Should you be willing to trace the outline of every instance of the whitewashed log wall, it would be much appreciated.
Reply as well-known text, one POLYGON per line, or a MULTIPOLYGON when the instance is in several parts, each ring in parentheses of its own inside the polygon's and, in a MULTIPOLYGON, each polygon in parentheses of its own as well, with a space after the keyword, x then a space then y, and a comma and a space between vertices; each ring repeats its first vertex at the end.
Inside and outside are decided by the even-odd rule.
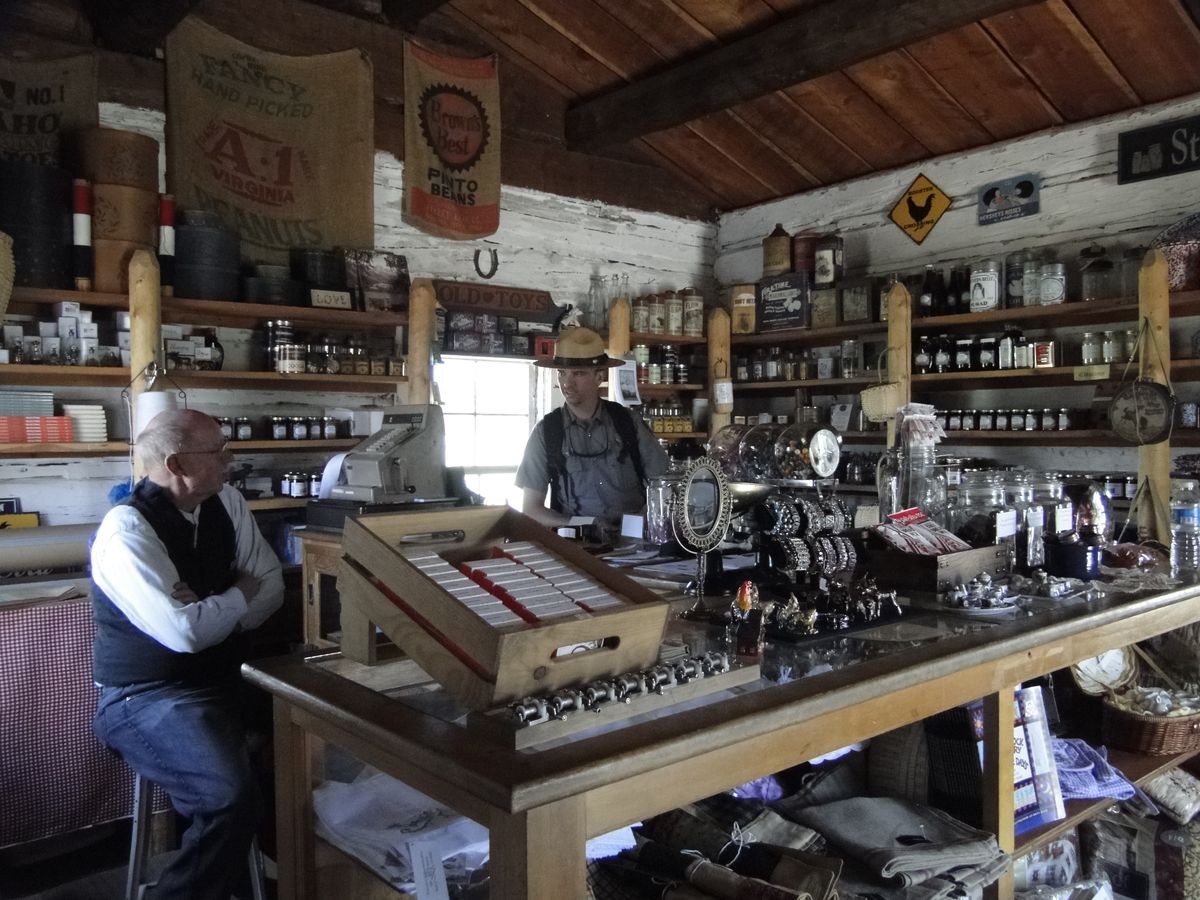
MULTIPOLYGON (((412 275, 480 282, 473 267, 474 250, 498 250, 500 266, 493 283, 547 289, 558 304, 575 304, 586 296, 590 275, 628 274, 632 288, 640 292, 696 286, 712 294, 716 225, 515 188, 502 189, 500 230, 483 242, 455 242, 430 236, 406 224, 401 217, 402 164, 389 153, 376 154, 375 189, 376 247, 405 254, 412 275)), ((41 512, 44 525, 97 522, 108 508, 108 490, 130 474, 126 458, 105 458, 0 460, 0 496, 20 498, 24 510, 41 512)), ((230 391, 191 391, 188 405, 223 415, 261 417, 311 412, 326 407, 344 407, 389 402, 391 397, 356 394, 230 391)), ((100 124, 135 131, 163 140, 164 118, 161 112, 101 103, 100 124)), ((55 398, 104 403, 113 439, 126 439, 129 427, 116 389, 85 388, 55 388, 55 398)), ((238 457, 265 474, 295 469, 317 470, 324 464, 324 454, 276 455, 259 453, 238 457)), ((247 329, 218 329, 230 369, 245 368, 253 337, 247 329)))
MULTIPOLYGON (((942 266, 983 258, 1000 258, 1026 248, 1054 248, 1062 261, 1073 259, 1081 247, 1095 240, 1114 252, 1149 243, 1161 229, 1200 209, 1200 171, 1119 186, 1116 179, 1118 133, 1200 113, 1199 95, 1093 121, 1083 126, 1062 127, 1004 144, 935 159, 723 215, 720 219, 714 272, 721 285, 755 282, 762 274, 761 240, 780 222, 788 231, 839 232, 844 238, 847 275, 918 272, 927 262, 942 266), (977 223, 976 201, 982 184, 1027 173, 1042 176, 1041 214, 981 228, 977 223), (889 211, 920 172, 954 199, 951 207, 921 245, 917 245, 886 217, 889 211)), ((954 448, 964 455, 985 455, 1031 466, 1100 472, 1134 470, 1137 464, 1136 451, 1117 448, 992 448, 982 438, 979 446, 954 448)), ((1094 390, 1075 387, 1053 391, 1011 392, 996 391, 942 396, 938 401, 948 408, 971 405, 977 408, 1022 406, 1088 407, 1094 390)), ((1172 323, 1174 355, 1191 355, 1190 342, 1200 323, 1192 319, 1172 323)), ((1183 399, 1197 399, 1200 385, 1176 385, 1183 399)), ((1061 330, 1070 347, 1078 347, 1078 329, 1061 330)), ((775 400, 772 411, 785 412, 791 400, 775 400)))

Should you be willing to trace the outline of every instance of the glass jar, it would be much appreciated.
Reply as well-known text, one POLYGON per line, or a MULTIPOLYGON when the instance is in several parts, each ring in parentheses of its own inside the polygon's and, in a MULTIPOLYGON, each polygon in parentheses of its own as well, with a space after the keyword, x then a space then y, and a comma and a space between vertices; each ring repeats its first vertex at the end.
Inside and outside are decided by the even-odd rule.
POLYGON ((1080 271, 1080 299, 1086 301, 1111 299, 1116 294, 1114 266, 1112 262, 1107 256, 1107 251, 1099 245, 1092 245, 1081 251, 1079 259, 1080 271))
POLYGON ((859 366, 860 345, 858 339, 848 339, 841 342, 840 353, 840 377, 849 379, 858 377, 860 373, 859 366))
POLYGON ((1025 306, 1036 306, 1041 304, 1041 260, 1039 254, 1031 251, 1027 253, 1026 258, 1022 265, 1022 293, 1025 306))
POLYGON ((1043 538, 1045 526, 1045 510, 1036 500, 1034 487, 1026 473, 1013 470, 1004 477, 1006 503, 1016 512, 1015 561, 1019 570, 1026 572, 1044 564, 1044 549, 1043 538))
POLYGON ((936 451, 934 447, 912 446, 901 449, 899 463, 899 501, 901 510, 917 506, 931 519, 944 526, 946 522, 947 506, 947 491, 945 474, 937 465, 936 451))
POLYGON ((322 436, 327 440, 335 440, 338 436, 338 424, 335 418, 330 416, 326 416, 321 418, 322 428, 322 436))
POLYGON ((1118 337, 1118 332, 1112 331, 1104 331, 1101 350, 1101 356, 1104 363, 1114 363, 1118 361, 1123 347, 1123 343, 1122 339, 1118 337))
POLYGON ((1135 329, 1128 329, 1123 332, 1123 360, 1128 361, 1133 359, 1137 351, 1138 341, 1138 331, 1135 329))
POLYGON ((977 262, 972 266, 970 278, 970 313, 999 309, 1002 283, 1001 264, 996 260, 983 260, 977 262))
POLYGON ((1014 431, 1021 431, 1025 430, 1025 411, 1020 409, 1011 409, 1009 415, 1009 430, 1014 431))
POLYGON ((318 344, 308 344, 306 347, 306 356, 305 371, 309 374, 324 374, 326 370, 326 363, 322 345, 318 344))
POLYGON ((1042 410, 1041 419, 1041 431, 1058 431, 1058 410, 1047 408, 1042 410))
POLYGON ((753 426, 745 433, 739 444, 738 455, 739 466, 742 480, 761 481, 780 477, 776 463, 775 445, 784 428, 774 423, 764 423, 753 426))
POLYGON ((971 409, 965 409, 961 411, 961 429, 964 431, 971 431, 976 430, 977 422, 977 414, 975 410, 971 409))
POLYGON ((1058 412, 1058 431, 1067 431, 1074 428, 1073 417, 1069 408, 1061 408, 1058 412))
POLYGON ((739 455, 740 443, 748 428, 744 421, 723 427, 709 440, 707 449, 708 455, 715 459, 721 467, 728 478, 740 480, 739 455))
POLYGON ((1009 430, 1009 411, 1005 409, 997 409, 994 413, 993 428, 997 431, 1005 431, 1009 430))
POLYGON ((981 370, 992 370, 998 368, 997 351, 997 339, 994 337, 983 337, 978 340, 977 355, 977 368, 981 370))
POLYGON ((958 504, 954 507, 951 528, 959 537, 976 547, 1012 541, 1017 532, 1017 512, 1007 501, 1005 486, 993 472, 976 471, 965 474, 959 489, 958 504))
POLYGON ((957 431, 962 430, 962 420, 963 412, 960 408, 959 410, 949 410, 946 431, 957 431))
POLYGON ((935 339, 931 339, 933 351, 933 370, 938 373, 945 373, 953 370, 954 354, 954 345, 949 335, 942 334, 935 339))
POLYGON ((913 374, 926 374, 930 372, 933 366, 933 354, 930 337, 926 335, 921 335, 916 338, 914 346, 913 369, 913 374))
POLYGON ((289 435, 291 440, 308 440, 308 422, 306 418, 302 417, 291 417, 289 423, 289 435))
POLYGON ((223 439, 227 441, 235 440, 235 434, 233 420, 229 417, 216 417, 223 439))
POLYGON ((245 441, 253 439, 253 429, 249 417, 242 416, 235 419, 234 424, 234 431, 235 439, 239 441, 245 441))
POLYGON ((276 371, 280 374, 301 374, 305 372, 307 349, 305 345, 292 343, 280 343, 275 346, 276 364, 276 371))
POLYGON ((974 338, 967 337, 955 339, 954 368, 955 371, 971 371, 974 361, 974 338))
POLYGON ((978 414, 978 430, 983 431, 991 431, 995 429, 995 411, 990 410, 980 410, 978 414))
POLYGON ((1081 346, 1081 363, 1086 366, 1098 364, 1103 361, 1102 352, 1102 343, 1097 333, 1091 332, 1085 332, 1082 337, 1081 346))
POLYGON ((1008 255, 1004 261, 1005 282, 1004 299, 1004 305, 1008 308, 1017 308, 1025 305, 1024 290, 1024 264, 1028 257, 1026 251, 1018 251, 1008 255))
POLYGON ((271 435, 273 440, 287 440, 289 436, 289 424, 287 419, 282 416, 273 416, 271 419, 271 435))
POLYGON ((1037 410, 1033 409, 1025 409, 1024 426, 1026 432, 1039 430, 1040 424, 1040 417, 1037 410))

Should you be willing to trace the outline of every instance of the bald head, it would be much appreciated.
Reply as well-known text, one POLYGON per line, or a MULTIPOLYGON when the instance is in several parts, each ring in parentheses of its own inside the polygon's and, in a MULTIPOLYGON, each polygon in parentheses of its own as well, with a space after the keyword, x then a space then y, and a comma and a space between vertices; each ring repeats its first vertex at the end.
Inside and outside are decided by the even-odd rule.
POLYGON ((162 471, 167 458, 172 454, 194 448, 200 440, 211 440, 210 434, 216 422, 211 416, 196 410, 184 409, 171 409, 162 412, 155 416, 136 438, 136 451, 147 472, 162 471))

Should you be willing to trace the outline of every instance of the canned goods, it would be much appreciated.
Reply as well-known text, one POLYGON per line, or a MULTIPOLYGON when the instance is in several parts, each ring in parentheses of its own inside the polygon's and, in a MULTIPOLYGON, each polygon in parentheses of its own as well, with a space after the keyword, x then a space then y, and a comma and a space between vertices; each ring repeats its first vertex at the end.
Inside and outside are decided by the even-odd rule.
POLYGON ((1184 402, 1179 404, 1180 416, 1180 426, 1187 428, 1196 428, 1198 420, 1198 406, 1196 402, 1184 402))
POLYGON ((240 441, 252 439, 253 434, 252 426, 249 418, 244 416, 235 418, 234 427, 234 432, 236 439, 240 441))
POLYGON ((693 291, 685 291, 683 295, 683 332, 686 336, 699 337, 703 335, 704 321, 704 305, 703 298, 697 293, 693 291))
POLYGON ((284 440, 288 439, 289 433, 289 424, 287 418, 280 416, 272 416, 271 423, 272 428, 271 433, 272 439, 277 440, 284 440))
POLYGON ((1065 265, 1061 263, 1046 263, 1041 266, 1040 273, 1040 299, 1042 305, 1056 305, 1065 302, 1066 284, 1066 272, 1065 265))
POLYGON ((306 440, 308 437, 308 423, 306 418, 302 417, 292 417, 290 420, 290 438, 293 440, 306 440))

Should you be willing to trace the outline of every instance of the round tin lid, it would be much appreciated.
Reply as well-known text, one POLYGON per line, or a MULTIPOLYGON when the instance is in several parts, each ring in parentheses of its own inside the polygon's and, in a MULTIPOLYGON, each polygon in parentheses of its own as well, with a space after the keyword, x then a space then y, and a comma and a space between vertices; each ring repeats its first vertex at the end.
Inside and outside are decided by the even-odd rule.
POLYGON ((1082 660, 1071 666, 1071 673, 1080 689, 1090 695, 1097 696, 1121 689, 1133 683, 1137 675, 1137 663, 1132 648, 1127 646, 1106 651, 1100 655, 1082 660))

